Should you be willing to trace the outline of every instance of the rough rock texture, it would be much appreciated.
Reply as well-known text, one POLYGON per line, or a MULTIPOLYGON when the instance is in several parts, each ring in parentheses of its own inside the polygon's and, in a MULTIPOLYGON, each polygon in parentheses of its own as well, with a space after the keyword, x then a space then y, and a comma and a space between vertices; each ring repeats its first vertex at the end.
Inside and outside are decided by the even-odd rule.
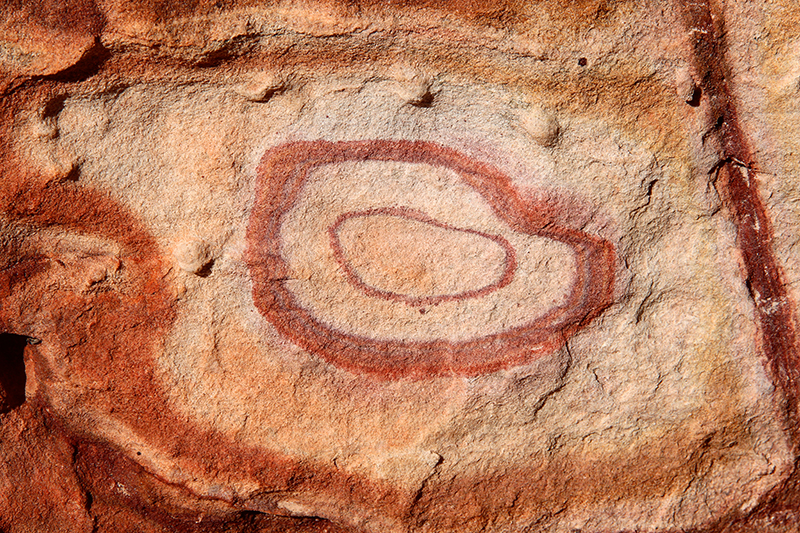
POLYGON ((513 2, 327 2, 7 0, 0 9, 0 437, 0 532, 169 532, 173 531, 450 532, 796 531, 800 526, 797 309, 800 293, 800 9, 793 0, 762 2, 580 0, 513 2))

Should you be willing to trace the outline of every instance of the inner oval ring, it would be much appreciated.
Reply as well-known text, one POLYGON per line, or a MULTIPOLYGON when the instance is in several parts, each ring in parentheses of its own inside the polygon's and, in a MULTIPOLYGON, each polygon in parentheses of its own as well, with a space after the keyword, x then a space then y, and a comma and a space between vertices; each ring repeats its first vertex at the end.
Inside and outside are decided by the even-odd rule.
POLYGON ((545 203, 524 200, 506 175, 493 166, 477 161, 458 151, 432 142, 399 140, 331 141, 318 140, 288 142, 267 150, 258 167, 255 199, 247 229, 245 259, 252 277, 254 305, 279 333, 307 351, 342 369, 384 380, 405 378, 422 379, 446 375, 475 376, 531 362, 561 347, 565 341, 612 303, 615 259, 614 247, 605 239, 561 225, 551 217, 545 203), (564 303, 522 325, 493 334, 464 341, 417 341, 379 340, 345 333, 325 325, 298 303, 286 284, 290 270, 281 255, 281 217, 292 208, 310 172, 323 165, 370 160, 429 164, 450 169, 485 199, 497 217, 518 232, 559 241, 573 248, 576 260, 576 272, 568 297, 564 303))
POLYGON ((328 230, 330 243, 335 257, 349 282, 370 296, 401 302, 413 306, 424 306, 435 305, 442 302, 453 301, 470 298, 479 298, 508 285, 513 279, 517 266, 514 248, 506 239, 499 235, 495 235, 475 230, 459 228, 440 222, 418 211, 405 208, 376 208, 368 210, 345 212, 337 218, 328 230), (479 289, 473 289, 451 294, 423 297, 415 297, 392 292, 373 287, 362 281, 355 270, 347 260, 338 237, 338 233, 343 223, 353 218, 374 216, 383 215, 400 217, 432 225, 440 228, 479 236, 496 244, 505 253, 503 273, 497 280, 479 289))

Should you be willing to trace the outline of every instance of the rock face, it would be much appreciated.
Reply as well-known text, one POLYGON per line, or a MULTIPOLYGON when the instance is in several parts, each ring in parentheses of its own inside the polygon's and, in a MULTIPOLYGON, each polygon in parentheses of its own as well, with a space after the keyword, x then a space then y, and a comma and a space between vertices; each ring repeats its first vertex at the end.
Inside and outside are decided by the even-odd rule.
POLYGON ((796 531, 800 524, 797 319, 800 213, 800 54, 800 9, 793 3, 583 1, 491 2, 135 2, 6 2, 0 24, 0 530, 10 532, 227 531, 477 532, 796 531))

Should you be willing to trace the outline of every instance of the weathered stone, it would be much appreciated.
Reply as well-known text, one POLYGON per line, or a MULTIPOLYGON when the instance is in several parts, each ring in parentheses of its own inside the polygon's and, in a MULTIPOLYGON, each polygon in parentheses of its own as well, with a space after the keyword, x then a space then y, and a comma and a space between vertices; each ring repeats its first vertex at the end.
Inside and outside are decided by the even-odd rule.
POLYGON ((0 33, 0 362, 0 526, 3 531, 454 531, 794 531, 799 527, 797 338, 800 121, 799 9, 791 3, 547 1, 523 3, 234 2, 128 2, 6 3, 0 33))

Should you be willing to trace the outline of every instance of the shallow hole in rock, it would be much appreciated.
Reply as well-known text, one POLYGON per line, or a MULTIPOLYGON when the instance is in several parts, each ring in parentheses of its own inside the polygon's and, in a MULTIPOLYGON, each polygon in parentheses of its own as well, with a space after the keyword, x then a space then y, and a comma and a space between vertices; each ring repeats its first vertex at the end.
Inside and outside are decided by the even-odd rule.
POLYGON ((699 107, 702 94, 702 91, 700 87, 694 86, 691 93, 686 100, 687 104, 693 107, 699 107))
POLYGON ((64 108, 67 97, 67 95, 60 95, 56 97, 49 100, 44 106, 41 113, 43 118, 52 118, 57 116, 64 108))
POLYGON ((63 181, 69 181, 76 182, 79 180, 81 172, 80 166, 76 164, 72 166, 68 173, 63 177, 63 181))
POLYGON ((207 278, 212 272, 214 266, 215 260, 211 259, 206 263, 198 270, 194 274, 202 278, 207 278))
POLYGON ((430 91, 426 91, 421 97, 413 102, 411 103, 416 107, 425 108, 429 108, 433 106, 433 103, 435 98, 434 94, 430 91))
POLYGON ((0 336, 0 412, 5 412, 18 407, 24 403, 25 395, 26 377, 24 359, 24 348, 30 342, 28 337, 3 332, 0 336))

